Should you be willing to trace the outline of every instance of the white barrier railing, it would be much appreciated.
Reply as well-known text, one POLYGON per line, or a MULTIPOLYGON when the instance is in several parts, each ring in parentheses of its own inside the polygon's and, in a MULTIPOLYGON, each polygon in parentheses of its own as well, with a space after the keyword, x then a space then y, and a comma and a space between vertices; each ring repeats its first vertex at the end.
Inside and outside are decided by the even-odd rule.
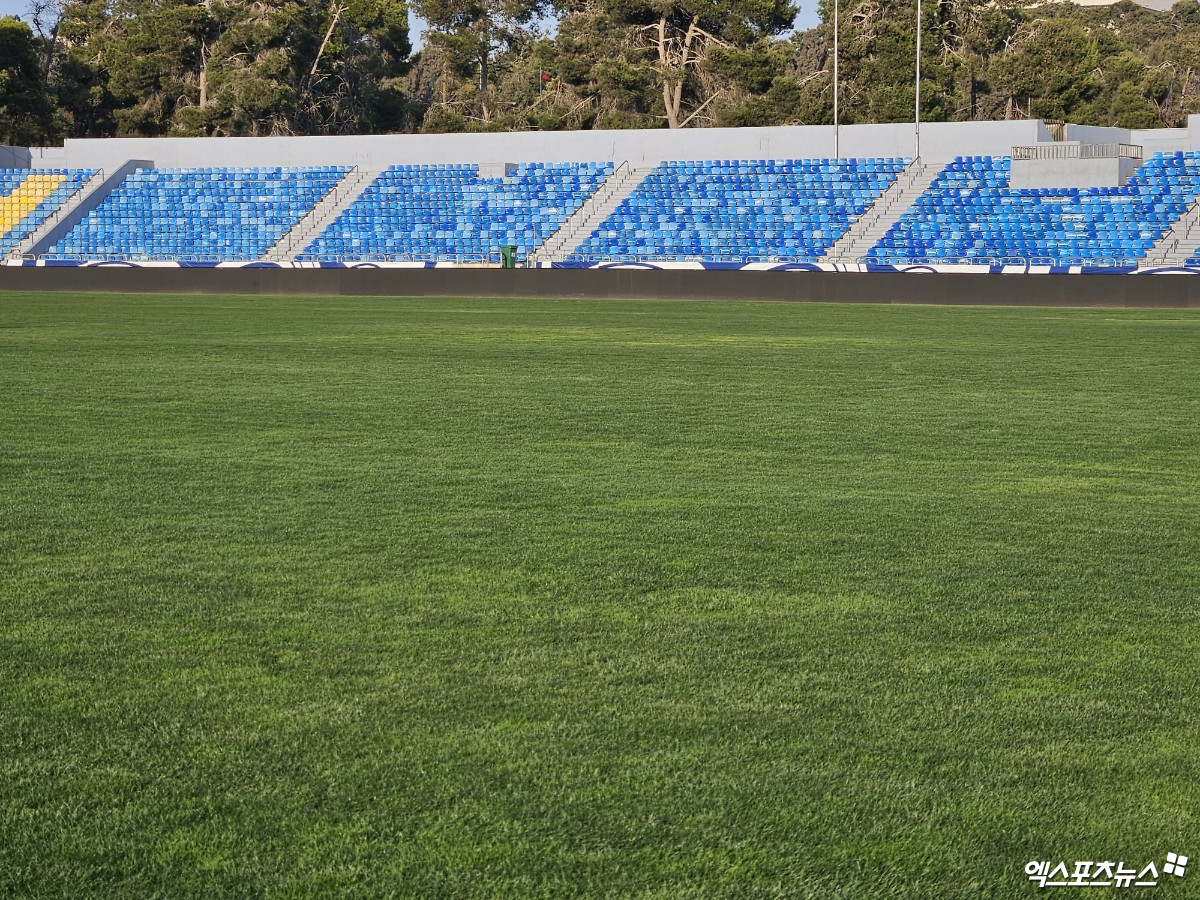
POLYGON ((965 266, 1046 267, 1061 267, 1080 266, 1092 268, 1134 268, 1144 259, 1132 257, 1084 257, 1080 256, 1066 257, 999 257, 926 256, 901 258, 895 257, 880 258, 874 257, 861 257, 856 261, 861 264, 899 266, 936 265, 944 266, 961 265, 965 266))
MULTIPOLYGON (((23 258, 50 261, 103 262, 160 262, 241 263, 260 262, 260 256, 253 254, 244 255, 190 254, 184 256, 173 254, 119 253, 78 253, 54 252, 35 256, 27 253, 23 258)), ((340 263, 359 262, 418 262, 478 264, 500 263, 500 253, 486 254, 431 255, 427 254, 303 254, 300 261, 340 263)))
POLYGON ((1015 160, 1091 159, 1120 158, 1143 159, 1143 146, 1123 143, 1059 143, 1055 142, 1028 146, 1012 147, 1011 157, 1015 160))
MULTIPOLYGON (((880 266, 899 267, 929 266, 998 267, 1012 268, 1073 267, 1127 269, 1148 263, 1145 257, 1041 257, 975 256, 871 257, 826 257, 811 255, 734 255, 726 254, 692 255, 618 254, 603 257, 585 254, 573 254, 563 261, 584 266, 597 266, 617 264, 694 263, 744 265, 755 264, 786 265, 880 266)), ((195 254, 184 257, 168 254, 92 254, 59 252, 36 255, 25 254, 19 258, 28 261, 94 263, 258 263, 260 258, 252 255, 230 257, 216 254, 195 254)), ((422 263, 466 265, 500 265, 500 253, 484 254, 307 254, 297 261, 301 263, 348 265, 358 263, 422 263)))
POLYGON ((745 264, 752 263, 769 263, 792 264, 842 262, 853 262, 847 258, 829 258, 819 255, 800 255, 704 254, 608 254, 603 256, 591 254, 570 254, 564 258, 564 262, 599 264, 612 263, 625 263, 684 262, 745 264))
MULTIPOLYGON (((85 192, 89 192, 89 187, 93 189, 104 181, 106 177, 104 169, 97 169, 94 174, 81 184, 44 218, 41 222, 36 225, 18 242, 17 247, 28 242, 31 248, 41 239, 34 240, 35 235, 40 234, 44 236, 53 231, 65 217, 76 209, 79 203, 83 201, 85 192)), ((26 253, 15 254, 20 258, 26 258, 26 253)))
POLYGON ((596 193, 589 199, 593 201, 593 207, 598 206, 611 198, 617 190, 616 185, 623 171, 627 173, 631 171, 631 167, 629 161, 625 160, 618 165, 610 177, 606 179, 604 183, 596 193))
POLYGON ((354 262, 373 263, 414 263, 419 262, 436 263, 475 264, 501 263, 501 256, 499 250, 484 254, 402 254, 301 254, 297 260, 303 262, 332 263, 350 263, 354 262))

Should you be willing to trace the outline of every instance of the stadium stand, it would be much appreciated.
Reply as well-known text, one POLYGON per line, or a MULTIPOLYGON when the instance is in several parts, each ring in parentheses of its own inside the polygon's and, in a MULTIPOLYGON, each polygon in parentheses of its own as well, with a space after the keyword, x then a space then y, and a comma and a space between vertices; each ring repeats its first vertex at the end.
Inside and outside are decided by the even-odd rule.
POLYGON ((50 215, 75 193, 95 174, 95 170, 69 169, 11 169, 0 169, 0 258, 10 252, 50 215))
POLYGON ((53 253, 87 259, 130 258, 230 261, 256 260, 320 201, 350 169, 343 166, 305 168, 240 168, 138 169, 53 247, 53 253))
POLYGON ((497 178, 481 177, 476 165, 394 165, 385 171, 313 241, 299 259, 382 259, 428 258, 439 259, 493 259, 502 245, 516 246, 516 258, 522 261, 562 225, 614 170, 611 162, 575 164, 525 163, 516 166, 512 174, 497 178))
POLYGON ((983 156, 958 157, 944 169, 931 186, 870 251, 867 258, 877 262, 1001 260, 1008 258, 1055 264, 1135 264, 1200 194, 1200 153, 1157 154, 1141 166, 1124 186, 1115 188, 1017 189, 1009 188, 1010 158, 983 156))
POLYGON ((911 160, 894 158, 861 159, 758 160, 662 162, 579 247, 574 255, 581 258, 704 259, 820 258, 860 215, 886 190, 911 160))
POLYGON ((1200 220, 1200 151, 1156 152, 1120 187, 1013 189, 1009 156, 959 156, 946 165, 896 158, 668 161, 628 170, 619 192, 620 171, 611 162, 563 163, 393 165, 376 175, 347 166, 134 169, 108 192, 88 191, 94 169, 0 169, 0 254, 37 253, 49 257, 210 262, 407 260, 498 261, 500 247, 514 245, 517 259, 584 265, 609 261, 845 261, 852 256, 883 264, 975 262, 1102 266, 1200 265, 1200 230, 1187 216, 1200 220))

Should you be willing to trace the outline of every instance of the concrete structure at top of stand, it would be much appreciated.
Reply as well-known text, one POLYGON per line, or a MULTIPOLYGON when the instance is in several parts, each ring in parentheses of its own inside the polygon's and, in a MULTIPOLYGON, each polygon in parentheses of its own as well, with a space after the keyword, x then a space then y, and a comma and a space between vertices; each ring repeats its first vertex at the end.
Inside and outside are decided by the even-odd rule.
POLYGON ((1120 187, 1126 183, 1143 160, 1143 148, 1137 145, 1118 143, 1059 142, 1012 148, 1012 154, 1009 187, 1014 189, 1045 188, 1051 189, 1120 187))
POLYGON ((1066 124, 1062 141, 1014 146, 1011 150, 1012 161, 1009 187, 1014 188, 1077 188, 1116 187, 1124 185, 1143 161, 1156 153, 1200 150, 1200 116, 1190 116, 1187 128, 1133 129, 1066 124))
POLYGON ((1158 152, 1168 153, 1194 151, 1200 150, 1200 115, 1191 115, 1188 119, 1188 125, 1181 128, 1130 129, 1114 127, 1088 126, 1069 124, 1065 126, 1064 141, 1092 144, 1109 143, 1133 144, 1142 148, 1144 158, 1148 159, 1158 152))
MULTIPOLYGON (((633 130, 309 137, 67 139, 57 166, 113 168, 131 158, 153 159, 158 168, 350 165, 365 171, 378 171, 396 164, 477 164, 486 167, 522 162, 553 162, 628 161, 631 166, 653 165, 664 160, 759 159, 821 158, 834 156, 834 129, 830 126, 787 126, 762 128, 664 129, 633 130)), ((949 160, 960 154, 1007 154, 1012 147, 1050 140, 1049 133, 1039 120, 1001 122, 927 123, 921 127, 921 155, 929 160, 949 160)), ((843 157, 905 157, 914 155, 914 125, 910 123, 842 126, 839 145, 843 157)))
MULTIPOLYGON (((67 168, 65 147, 37 147, 31 148, 0 145, 0 168, 33 169, 46 169, 67 168)), ((83 168, 92 168, 85 165, 83 168)))
MULTIPOLYGON (((412 135, 380 135, 333 137, 140 138, 69 139, 62 148, 0 148, 0 167, 37 168, 103 168, 111 172, 131 159, 153 160, 159 168, 350 165, 375 172, 396 164, 478 163, 486 174, 499 174, 506 164, 529 161, 550 162, 627 161, 633 166, 655 165, 663 160, 764 159, 820 158, 833 156, 834 130, 831 126, 785 126, 781 127, 412 135)), ((945 162, 961 155, 1009 155, 1013 148, 1052 143, 1050 132, 1039 119, 995 122, 922 123, 920 134, 920 155, 926 162, 945 162)), ((1147 157, 1158 151, 1200 150, 1200 116, 1190 116, 1186 128, 1137 130, 1066 125, 1066 142, 1134 144, 1143 147, 1147 157)), ((915 125, 908 123, 849 125, 840 128, 840 152, 843 157, 903 157, 915 155, 915 125)))
MULTIPOLYGON (((530 161, 547 162, 628 161, 631 166, 655 165, 663 160, 760 159, 826 158, 834 154, 833 126, 784 126, 780 127, 412 135, 380 135, 333 137, 153 138, 69 139, 63 148, 16 149, 10 153, 17 166, 115 169, 130 159, 152 159, 159 168, 348 165, 376 172, 394 164, 477 163, 497 173, 504 164, 530 161)), ((928 162, 945 162, 961 155, 1008 155, 1014 147, 1052 142, 1050 132, 1040 120, 921 124, 920 156, 928 162)), ((1146 130, 1094 129, 1067 125, 1067 141, 1132 143, 1144 147, 1146 152, 1200 149, 1200 116, 1191 116, 1187 128, 1146 130)), ((842 157, 903 157, 915 155, 915 127, 909 123, 842 126, 839 145, 842 157)))

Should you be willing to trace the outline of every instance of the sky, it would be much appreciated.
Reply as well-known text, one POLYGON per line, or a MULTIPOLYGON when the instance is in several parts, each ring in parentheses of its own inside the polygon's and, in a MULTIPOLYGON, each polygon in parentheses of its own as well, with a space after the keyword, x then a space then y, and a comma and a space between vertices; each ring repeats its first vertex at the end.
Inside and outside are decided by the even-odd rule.
MULTIPOLYGON (((819 20, 816 0, 801 4, 801 11, 796 21, 796 28, 801 29, 807 29, 815 26, 819 20)), ((15 15, 28 19, 28 10, 29 0, 0 0, 0 16, 15 15)), ((422 44, 421 36, 426 26, 424 21, 410 13, 410 31, 415 49, 422 44)))

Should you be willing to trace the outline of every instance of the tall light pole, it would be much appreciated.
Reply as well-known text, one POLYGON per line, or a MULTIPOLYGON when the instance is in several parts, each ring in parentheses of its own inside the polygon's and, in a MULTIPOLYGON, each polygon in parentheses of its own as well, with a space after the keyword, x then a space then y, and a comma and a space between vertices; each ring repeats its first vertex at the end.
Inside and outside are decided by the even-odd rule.
POLYGON ((921 67, 922 7, 921 0, 917 0, 916 44, 915 107, 914 123, 915 129, 915 149, 914 156, 915 160, 920 160, 920 131, 921 109, 921 67))
POLYGON ((840 160, 840 130, 839 107, 839 0, 834 0, 834 33, 833 56, 833 102, 834 136, 835 147, 834 158, 840 160))

